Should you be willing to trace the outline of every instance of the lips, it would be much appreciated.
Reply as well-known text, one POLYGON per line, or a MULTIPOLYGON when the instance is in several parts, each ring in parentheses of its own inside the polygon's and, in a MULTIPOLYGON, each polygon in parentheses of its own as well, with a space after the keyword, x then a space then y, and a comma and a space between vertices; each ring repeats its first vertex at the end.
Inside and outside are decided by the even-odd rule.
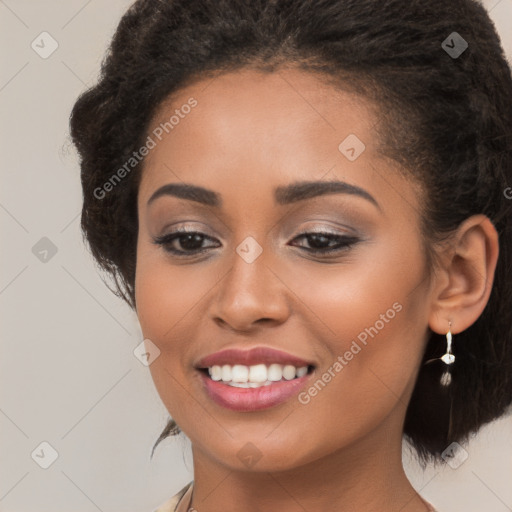
POLYGON ((250 366, 258 364, 271 364, 273 363, 285 365, 292 365, 296 367, 311 366, 315 366, 314 362, 306 360, 286 352, 268 347, 259 346, 248 350, 234 349, 227 349, 207 355, 198 360, 193 366, 197 369, 204 369, 216 365, 220 366, 225 365, 241 365, 250 366))
POLYGON ((313 374, 309 374, 289 381, 282 381, 271 383, 270 385, 257 388, 244 388, 232 387, 220 381, 218 382, 212 380, 203 373, 200 375, 202 383, 202 387, 207 396, 214 402, 224 408, 239 412, 254 412, 274 407, 291 399, 299 393, 308 383, 313 378, 313 374))
POLYGON ((268 347, 260 346, 248 350, 236 349, 232 348, 213 353, 199 359, 194 365, 200 376, 201 388, 211 400, 225 408, 240 412, 252 412, 273 407, 290 399, 299 392, 313 377, 316 365, 312 362, 289 353, 268 347), (281 365, 285 368, 300 369, 295 377, 284 375, 290 372, 283 370, 283 378, 275 382, 268 381, 247 387, 233 387, 234 383, 213 379, 210 371, 228 365, 234 368, 243 366, 252 368, 261 364, 277 366, 281 365), (307 367, 307 373, 303 372, 307 367))

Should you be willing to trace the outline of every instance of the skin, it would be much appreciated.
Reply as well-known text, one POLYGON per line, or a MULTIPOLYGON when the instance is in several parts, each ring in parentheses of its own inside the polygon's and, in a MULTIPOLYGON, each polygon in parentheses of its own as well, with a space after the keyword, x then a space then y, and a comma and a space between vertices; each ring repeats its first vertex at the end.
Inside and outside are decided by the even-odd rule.
MULTIPOLYGON (((366 99, 334 88, 308 73, 291 68, 267 74, 248 69, 194 82, 160 107, 148 133, 192 97, 199 103, 150 152, 145 162, 138 197, 139 231, 136 276, 137 313, 144 336, 162 351, 149 368, 165 407, 191 441, 194 465, 194 489, 192 505, 198 512, 335 510, 424 512, 427 508, 404 474, 401 457, 403 421, 430 329, 445 335, 450 321, 454 337, 477 320, 489 298, 498 252, 497 233, 486 216, 473 216, 462 224, 449 243, 438 249, 440 267, 430 280, 421 240, 419 211, 424 192, 416 183, 400 174, 397 164, 378 153, 374 126, 377 112, 366 99), (316 363, 312 384, 349 349, 353 340, 397 303, 402 307, 361 349, 307 405, 294 398, 263 411, 236 412, 216 404, 204 393, 194 362, 205 355, 227 348, 275 347, 316 363), (282 206, 274 203, 274 188, 300 180, 331 180, 337 179, 362 188, 374 197, 379 207, 356 195, 333 193, 282 206), (152 240, 171 232, 179 225, 204 233, 206 253, 178 258, 152 240), (203 186, 221 195, 223 203, 219 209, 171 196, 162 196, 147 206, 148 199, 162 185, 182 182, 203 186), (359 237, 357 244, 328 257, 308 253, 309 239, 296 237, 304 229, 359 237), (349 134, 355 134, 367 147, 354 162, 349 161, 337 148, 349 134), (238 245, 250 235, 264 250, 254 262, 248 263, 235 252, 238 245), (250 467, 237 454, 249 441, 262 458, 250 467)), ((186 251, 177 239, 172 246, 186 251)))

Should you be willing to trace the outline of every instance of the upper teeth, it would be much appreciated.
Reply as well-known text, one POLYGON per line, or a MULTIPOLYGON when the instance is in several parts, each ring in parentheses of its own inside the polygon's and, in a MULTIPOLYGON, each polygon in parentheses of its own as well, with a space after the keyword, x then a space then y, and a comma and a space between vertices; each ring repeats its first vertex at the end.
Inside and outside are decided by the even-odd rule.
MULTIPOLYGON (((221 366, 217 365, 208 368, 209 374, 212 380, 227 382, 232 385, 237 384, 269 384, 273 382, 279 381, 283 378, 289 380, 306 375, 308 370, 308 366, 298 367, 291 365, 271 364, 267 367, 264 363, 252 366, 238 365, 225 365, 221 366)), ((240 386, 244 388, 249 386, 240 386)))

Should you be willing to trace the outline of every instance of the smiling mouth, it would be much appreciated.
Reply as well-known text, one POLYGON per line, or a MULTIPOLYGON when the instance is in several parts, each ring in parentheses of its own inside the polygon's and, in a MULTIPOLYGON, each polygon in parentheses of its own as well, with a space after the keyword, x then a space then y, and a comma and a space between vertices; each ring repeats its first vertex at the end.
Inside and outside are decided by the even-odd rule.
POLYGON ((262 363, 250 366, 237 364, 233 365, 215 365, 205 368, 199 368, 198 370, 211 380, 228 386, 240 388, 257 388, 283 382, 292 381, 303 377, 312 373, 314 369, 313 365, 302 366, 286 365, 274 363, 270 364, 262 363))

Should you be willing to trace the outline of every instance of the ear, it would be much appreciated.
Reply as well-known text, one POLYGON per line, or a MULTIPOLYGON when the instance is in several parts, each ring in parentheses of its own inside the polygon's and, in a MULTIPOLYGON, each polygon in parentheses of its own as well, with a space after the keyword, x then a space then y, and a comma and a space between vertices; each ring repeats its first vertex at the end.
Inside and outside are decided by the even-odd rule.
POLYGON ((446 334, 451 321, 451 331, 455 334, 463 331, 472 325, 479 317, 487 304, 492 288, 499 252, 499 243, 497 231, 489 218, 483 215, 476 215, 467 219, 459 226, 447 245, 443 248, 440 259, 441 265, 436 270, 431 295, 431 310, 429 316, 429 327, 438 334, 446 334))

